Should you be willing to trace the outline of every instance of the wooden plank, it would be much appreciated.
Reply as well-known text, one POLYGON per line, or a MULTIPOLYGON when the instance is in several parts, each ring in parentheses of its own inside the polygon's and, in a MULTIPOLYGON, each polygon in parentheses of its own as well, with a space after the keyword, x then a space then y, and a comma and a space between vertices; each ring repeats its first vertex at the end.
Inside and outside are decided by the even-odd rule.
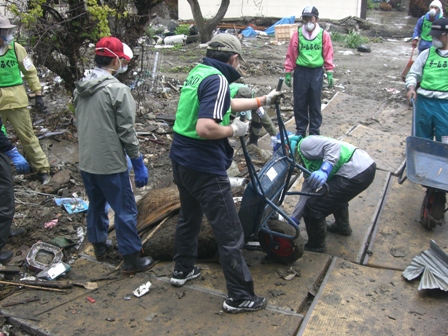
POLYGON ((418 281, 409 282, 404 279, 399 271, 378 269, 363 266, 338 259, 334 265, 320 296, 316 297, 316 304, 313 309, 305 319, 306 325, 301 326, 298 335, 312 336, 333 335, 443 335, 447 333, 446 312, 446 304, 448 297, 448 293, 435 290, 435 291, 418 292, 418 281))
MULTIPOLYGON (((387 196, 385 207, 380 216, 378 227, 371 249, 371 254, 368 259, 367 265, 384 268, 389 268, 403 270, 409 265, 414 257, 423 251, 429 249, 429 243, 431 239, 435 240, 437 244, 443 248, 448 248, 448 225, 438 226, 434 229, 430 231, 426 229, 419 223, 420 211, 421 206, 426 189, 407 180, 401 185, 399 185, 396 177, 392 177, 390 190, 387 196)), ((446 222, 448 218, 445 217, 446 222)))

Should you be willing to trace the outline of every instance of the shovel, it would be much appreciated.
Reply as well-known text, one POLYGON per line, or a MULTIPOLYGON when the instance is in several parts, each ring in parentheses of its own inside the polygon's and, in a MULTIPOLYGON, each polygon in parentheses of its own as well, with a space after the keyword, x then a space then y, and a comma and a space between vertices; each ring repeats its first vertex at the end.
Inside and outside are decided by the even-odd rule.
POLYGON ((406 66, 401 74, 401 78, 404 83, 406 79, 406 77, 410 69, 414 62, 413 59, 413 55, 415 48, 413 46, 410 58, 406 66))

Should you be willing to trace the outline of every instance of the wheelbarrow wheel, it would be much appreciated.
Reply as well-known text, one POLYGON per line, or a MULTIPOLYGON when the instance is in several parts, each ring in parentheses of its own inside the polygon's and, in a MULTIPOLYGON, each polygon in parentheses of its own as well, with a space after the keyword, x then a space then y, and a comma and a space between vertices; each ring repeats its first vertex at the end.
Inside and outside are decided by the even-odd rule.
POLYGON ((444 191, 438 190, 431 188, 427 188, 425 196, 422 203, 420 215, 420 222, 426 229, 430 230, 434 229, 438 225, 442 225, 444 222, 445 205, 446 201, 446 196, 444 191))
MULTIPOLYGON (((304 242, 303 238, 300 234, 300 230, 298 236, 295 240, 274 236, 260 230, 258 236, 261 248, 267 253, 268 259, 285 264, 289 264, 299 259, 303 255, 304 249, 304 242)), ((286 222, 278 220, 268 220, 268 226, 271 231, 277 232, 289 235, 295 235, 295 228, 286 222)))

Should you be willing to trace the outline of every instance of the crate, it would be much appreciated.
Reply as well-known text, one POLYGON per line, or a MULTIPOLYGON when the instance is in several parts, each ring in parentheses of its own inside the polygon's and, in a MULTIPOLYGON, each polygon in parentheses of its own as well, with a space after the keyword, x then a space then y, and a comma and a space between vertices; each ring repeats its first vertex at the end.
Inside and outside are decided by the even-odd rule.
POLYGON ((281 24, 283 25, 278 25, 274 26, 275 32, 275 39, 280 42, 283 41, 289 42, 293 34, 298 28, 299 24, 281 24))

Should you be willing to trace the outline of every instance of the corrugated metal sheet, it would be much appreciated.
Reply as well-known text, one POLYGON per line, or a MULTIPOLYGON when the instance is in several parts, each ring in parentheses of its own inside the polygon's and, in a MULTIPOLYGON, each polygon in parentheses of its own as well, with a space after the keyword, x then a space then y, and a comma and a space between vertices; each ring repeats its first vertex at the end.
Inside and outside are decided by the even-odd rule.
POLYGON ((413 280, 422 274, 418 289, 435 289, 437 288, 448 292, 448 255, 436 244, 434 240, 431 240, 430 245, 430 249, 425 251, 420 255, 414 258, 409 266, 404 270, 403 275, 407 280, 413 280))

